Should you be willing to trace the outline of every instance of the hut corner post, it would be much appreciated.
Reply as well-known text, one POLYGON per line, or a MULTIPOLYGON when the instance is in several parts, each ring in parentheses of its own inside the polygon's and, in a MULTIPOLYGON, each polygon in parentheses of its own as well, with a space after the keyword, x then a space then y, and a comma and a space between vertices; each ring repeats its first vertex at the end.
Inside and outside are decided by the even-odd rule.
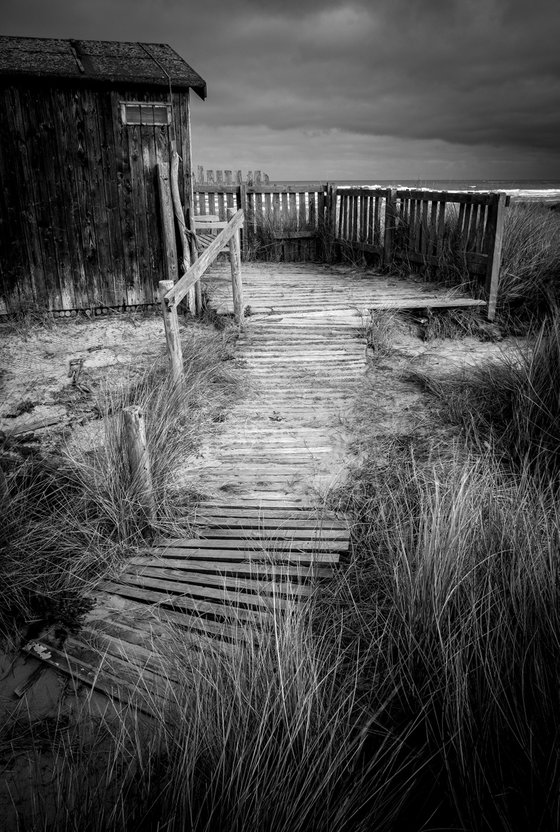
POLYGON ((494 203, 489 206, 488 212, 487 229, 489 250, 488 251, 488 263, 485 292, 488 304, 487 313, 488 320, 494 320, 496 311, 499 283, 504 226, 507 195, 499 192, 496 196, 494 203))
POLYGON ((165 297, 166 293, 174 287, 174 282, 170 280, 159 281, 159 292, 164 323, 168 354, 170 360, 172 380, 176 384, 182 382, 183 378, 183 367, 182 350, 180 341, 179 328, 177 309, 175 304, 169 304, 165 297))
POLYGON ((151 472, 151 467, 146 438, 145 416, 143 411, 137 406, 131 406, 123 410, 126 446, 132 480, 132 490, 142 510, 148 527, 152 528, 156 522, 156 509, 151 472))
MULTIPOLYGON (((243 290, 241 270, 241 259, 240 232, 238 229, 232 236, 229 243, 229 255, 231 270, 234 317, 235 323, 242 327, 244 322, 244 309, 243 290)), ((235 209, 228 209, 228 214, 230 219, 236 213, 235 209)))

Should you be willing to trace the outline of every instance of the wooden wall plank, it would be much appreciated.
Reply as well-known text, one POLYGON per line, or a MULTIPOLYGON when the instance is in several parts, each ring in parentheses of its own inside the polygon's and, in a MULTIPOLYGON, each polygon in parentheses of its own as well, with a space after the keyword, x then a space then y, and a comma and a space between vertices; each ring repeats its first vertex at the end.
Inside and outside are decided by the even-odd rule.
POLYGON ((58 192, 64 215, 59 234, 61 238, 61 272, 59 276, 61 287, 61 296, 58 308, 74 308, 80 305, 85 293, 86 303, 88 298, 87 279, 85 274, 84 259, 85 255, 81 233, 81 223, 78 211, 78 194, 76 163, 77 154, 74 133, 75 128, 74 119, 68 115, 73 112, 74 103, 69 90, 53 89, 45 92, 45 98, 50 98, 50 107, 55 124, 56 138, 57 171, 55 177, 58 184, 58 192))
POLYGON ((86 290, 90 305, 106 307, 114 303, 114 289, 111 285, 111 252, 109 244, 109 227, 103 180, 103 173, 97 124, 98 120, 97 104, 98 94, 88 90, 80 97, 81 109, 78 125, 80 133, 80 145, 83 149, 83 157, 79 160, 81 176, 81 191, 86 219, 85 234, 86 234, 85 269, 87 285, 86 290))
POLYGON ((2 313, 9 313, 44 305, 48 302, 42 282, 43 256, 36 214, 35 185, 21 115, 21 101, 19 89, 10 88, 0 91, 0 170, 3 198, 3 216, 7 221, 2 224, 0 256, 1 272, 2 313))
POLYGON ((66 299, 62 297, 62 288, 59 278, 59 255, 56 236, 63 221, 57 193, 54 167, 52 134, 53 128, 52 118, 48 111, 42 91, 35 89, 26 89, 23 93, 23 115, 32 167, 32 174, 37 182, 36 195, 38 200, 36 206, 39 232, 43 250, 43 274, 49 309, 66 308, 70 298, 66 299))
POLYGON ((125 93, 114 89, 111 93, 111 108, 113 115, 112 123, 113 129, 113 148, 116 164, 119 214, 121 218, 121 230, 123 242, 123 258, 124 268, 123 273, 127 305, 137 304, 135 288, 139 281, 138 267, 135 248, 135 230, 132 197, 132 186, 129 162, 129 149, 128 128, 122 124, 119 117, 115 115, 120 112, 119 101, 124 98, 125 93))
POLYGON ((111 294, 107 301, 112 300, 112 305, 117 307, 125 304, 125 294, 123 242, 121 230, 121 222, 118 207, 118 194, 116 168, 112 139, 113 135, 112 125, 111 98, 107 91, 99 92, 97 99, 97 127, 100 151, 100 167, 102 177, 106 223, 107 244, 110 260, 110 266, 107 278, 107 291, 111 294))

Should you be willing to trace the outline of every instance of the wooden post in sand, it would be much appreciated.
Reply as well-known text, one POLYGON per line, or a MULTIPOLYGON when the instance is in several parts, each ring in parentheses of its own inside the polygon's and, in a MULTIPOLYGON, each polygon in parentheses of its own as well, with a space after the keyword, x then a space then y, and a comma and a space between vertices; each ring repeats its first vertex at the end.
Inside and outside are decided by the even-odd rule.
POLYGON ((396 189, 387 189, 386 196, 385 221, 383 248, 383 265, 387 266, 391 264, 393 259, 394 241, 394 234, 396 223, 396 189))
POLYGON ((174 383, 178 383, 182 381, 183 375, 183 366, 182 351, 180 342, 179 327, 177 309, 175 304, 170 305, 165 298, 166 293, 175 286, 173 281, 166 281, 159 281, 159 291, 167 345, 171 368, 171 373, 174 383))
POLYGON ((497 303, 504 225, 507 197, 505 193, 493 194, 494 200, 488 205, 487 225, 486 232, 489 246, 486 282, 486 295, 488 303, 487 316, 490 321, 494 320, 497 303))
POLYGON ((145 417, 143 412, 137 405, 123 409, 126 446, 132 480, 132 488, 134 495, 143 511, 148 525, 153 526, 156 520, 156 509, 153 491, 150 462, 146 439, 145 417))
MULTIPOLYGON (((242 327, 244 319, 244 309, 243 290, 241 272, 240 232, 238 228, 232 236, 229 243, 229 253, 232 281, 232 288, 234 312, 234 319, 237 324, 242 327)), ((230 218, 236 213, 235 209, 228 209, 228 214, 230 218)))

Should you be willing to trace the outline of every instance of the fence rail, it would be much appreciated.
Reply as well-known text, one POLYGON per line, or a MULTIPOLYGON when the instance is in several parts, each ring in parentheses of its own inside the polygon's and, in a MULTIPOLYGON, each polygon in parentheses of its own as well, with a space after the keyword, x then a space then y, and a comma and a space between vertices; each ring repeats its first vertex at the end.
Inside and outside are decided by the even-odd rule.
POLYGON ((224 220, 231 209, 243 209, 246 219, 242 243, 243 257, 252 255, 266 259, 299 260, 324 258, 327 248, 340 251, 346 248, 376 257, 379 264, 385 266, 398 262, 431 269, 436 272, 445 263, 454 262, 458 271, 481 289, 488 302, 488 316, 493 319, 496 307, 504 214, 509 199, 504 193, 427 191, 418 189, 346 188, 334 184, 304 187, 275 185, 217 184, 195 184, 195 214, 215 214, 224 220))
POLYGON ((187 294, 199 281, 202 276, 215 260, 225 245, 229 245, 234 313, 234 319, 239 326, 243 325, 244 312, 241 270, 241 258, 239 242, 239 232, 244 220, 243 210, 234 211, 230 209, 233 215, 211 243, 194 263, 190 266, 176 283, 171 280, 161 281, 159 285, 162 310, 164 321, 166 339, 173 380, 178 383, 183 375, 183 365, 179 331, 177 307, 187 294))

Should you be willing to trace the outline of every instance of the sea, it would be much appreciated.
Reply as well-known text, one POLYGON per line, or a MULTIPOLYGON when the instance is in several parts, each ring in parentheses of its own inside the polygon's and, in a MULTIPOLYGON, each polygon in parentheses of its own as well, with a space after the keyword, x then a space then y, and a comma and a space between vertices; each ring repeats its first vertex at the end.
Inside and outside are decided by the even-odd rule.
MULTIPOLYGON (((482 179, 478 180, 473 178, 461 180, 419 179, 389 179, 347 180, 341 179, 331 180, 341 187, 354 187, 409 188, 431 190, 460 191, 484 191, 489 192, 502 191, 510 195, 512 201, 523 201, 540 202, 549 204, 560 203, 560 179, 540 180, 482 179)), ((323 185, 326 180, 305 181, 293 180, 277 180, 276 184, 298 186, 323 185)))

